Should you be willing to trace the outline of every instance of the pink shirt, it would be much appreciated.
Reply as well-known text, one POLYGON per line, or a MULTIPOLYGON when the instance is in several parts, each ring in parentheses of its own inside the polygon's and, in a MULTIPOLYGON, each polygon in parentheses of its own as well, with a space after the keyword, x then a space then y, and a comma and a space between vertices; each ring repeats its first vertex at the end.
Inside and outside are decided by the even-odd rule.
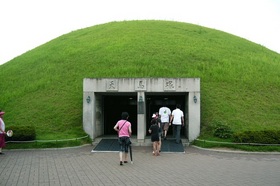
POLYGON ((129 121, 125 120, 119 120, 117 123, 119 130, 121 127, 121 130, 119 132, 119 137, 121 137, 125 136, 130 137, 129 131, 129 127, 131 127, 131 123, 129 121), (124 123, 125 121, 125 125, 124 123))

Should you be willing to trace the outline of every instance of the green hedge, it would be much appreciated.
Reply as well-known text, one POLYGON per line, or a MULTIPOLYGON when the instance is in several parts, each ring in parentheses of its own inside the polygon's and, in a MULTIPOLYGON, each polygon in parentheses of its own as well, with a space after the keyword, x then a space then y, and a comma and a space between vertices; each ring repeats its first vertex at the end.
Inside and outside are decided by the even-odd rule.
POLYGON ((231 126, 226 125, 228 124, 223 124, 221 123, 216 125, 214 130, 213 133, 214 136, 217 137, 224 139, 227 139, 231 137, 233 132, 232 131, 230 127, 231 126))
POLYGON ((35 128, 34 126, 27 125, 25 126, 10 126, 6 128, 6 131, 11 130, 13 131, 13 136, 11 137, 7 137, 6 135, 6 141, 31 141, 36 139, 36 135, 35 128))
POLYGON ((233 137, 234 142, 241 143, 251 143, 270 144, 280 144, 280 131, 268 130, 264 131, 249 131, 239 132, 234 134, 233 137))
POLYGON ((223 139, 227 139, 232 137, 233 132, 231 128, 226 122, 222 121, 214 121, 210 123, 209 122, 208 129, 208 130, 213 132, 213 136, 223 139))

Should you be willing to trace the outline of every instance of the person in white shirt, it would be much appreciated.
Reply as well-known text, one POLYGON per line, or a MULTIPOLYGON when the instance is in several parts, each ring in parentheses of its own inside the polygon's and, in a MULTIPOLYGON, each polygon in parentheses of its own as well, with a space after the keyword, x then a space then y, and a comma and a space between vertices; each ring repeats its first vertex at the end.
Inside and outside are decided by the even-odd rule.
POLYGON ((173 135, 175 135, 177 145, 179 142, 180 144, 181 138, 180 140, 180 135, 181 127, 184 126, 184 115, 181 109, 181 105, 179 104, 177 104, 176 107, 176 109, 172 111, 171 118, 171 120, 173 128, 173 135))
POLYGON ((168 107, 164 106, 159 109, 159 114, 161 122, 161 127, 163 132, 162 134, 165 141, 166 139, 167 134, 170 124, 171 126, 170 119, 171 115, 171 111, 168 107))

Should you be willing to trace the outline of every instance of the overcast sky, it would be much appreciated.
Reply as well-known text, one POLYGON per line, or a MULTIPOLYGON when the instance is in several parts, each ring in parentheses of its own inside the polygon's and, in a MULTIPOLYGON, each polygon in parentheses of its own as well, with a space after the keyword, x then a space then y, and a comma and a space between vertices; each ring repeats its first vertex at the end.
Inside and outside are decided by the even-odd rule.
POLYGON ((96 25, 114 21, 133 20, 166 20, 177 21, 195 24, 224 31, 241 37, 262 45, 280 54, 280 0, 0 0, 0 65, 11 60, 11 59, 24 53, 57 37, 75 30, 96 25))

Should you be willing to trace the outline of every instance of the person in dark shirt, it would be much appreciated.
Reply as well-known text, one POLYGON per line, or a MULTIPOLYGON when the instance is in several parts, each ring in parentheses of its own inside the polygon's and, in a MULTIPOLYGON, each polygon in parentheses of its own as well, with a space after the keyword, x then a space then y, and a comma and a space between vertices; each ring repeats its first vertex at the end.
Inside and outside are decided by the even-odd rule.
POLYGON ((159 140, 159 131, 160 127, 156 119, 152 119, 150 128, 149 129, 149 133, 151 133, 151 140, 153 143, 153 155, 158 156, 160 155, 159 142, 160 138, 159 140))

